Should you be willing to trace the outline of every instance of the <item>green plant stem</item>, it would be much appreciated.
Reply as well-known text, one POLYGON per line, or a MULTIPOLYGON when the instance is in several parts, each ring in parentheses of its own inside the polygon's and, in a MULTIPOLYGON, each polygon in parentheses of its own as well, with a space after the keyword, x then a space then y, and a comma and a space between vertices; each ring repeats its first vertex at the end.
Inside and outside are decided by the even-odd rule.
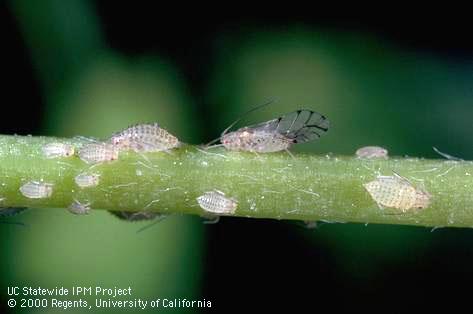
POLYGON ((164 152, 141 154, 130 152, 120 153, 119 160, 92 166, 85 163, 76 156, 56 159, 45 159, 40 148, 47 143, 62 141, 80 145, 78 140, 46 137, 0 136, 0 195, 3 207, 66 208, 75 200, 91 203, 92 209, 138 211, 146 210, 165 213, 195 214, 205 216, 205 212, 197 205, 196 198, 205 192, 216 189, 237 200, 239 204, 234 216, 312 221, 349 222, 465 227, 473 227, 473 163, 466 161, 429 160, 414 158, 391 158, 387 160, 361 160, 351 156, 344 156, 296 154, 294 158, 286 153, 260 154, 230 152, 220 148, 214 148, 204 151, 195 146, 185 145, 169 153, 164 152), (416 186, 423 187, 432 195, 430 207, 418 212, 393 214, 379 208, 361 184, 375 179, 377 175, 392 175, 393 171, 407 178, 416 186), (44 199, 28 199, 19 192, 20 186, 31 180, 54 184, 52 197, 44 199), (83 171, 93 172, 100 175, 99 186, 81 189, 75 184, 74 177, 83 171))

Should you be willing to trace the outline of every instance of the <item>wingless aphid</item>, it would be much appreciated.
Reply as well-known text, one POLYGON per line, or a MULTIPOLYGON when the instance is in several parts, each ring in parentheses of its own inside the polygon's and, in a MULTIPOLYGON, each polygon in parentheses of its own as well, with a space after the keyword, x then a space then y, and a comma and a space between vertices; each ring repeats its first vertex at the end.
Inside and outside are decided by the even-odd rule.
POLYGON ((309 110, 297 110, 275 119, 254 125, 241 128, 232 132, 227 132, 238 120, 233 123, 221 134, 220 141, 225 148, 232 151, 244 151, 258 153, 267 153, 285 150, 289 152, 289 148, 294 144, 308 142, 319 138, 328 131, 329 125, 329 120, 324 116, 316 112, 309 110))
POLYGON ((75 151, 74 146, 65 143, 61 143, 57 142, 59 143, 49 143, 43 146, 42 149, 43 153, 46 158, 54 158, 69 157, 74 155, 75 151))
POLYGON ((33 199, 37 199, 48 198, 52 195, 53 191, 53 184, 43 182, 39 181, 29 181, 20 187, 20 191, 22 195, 28 198, 33 199))
POLYGON ((431 196, 427 191, 415 187, 405 178, 397 174, 393 176, 378 176, 375 180, 363 185, 370 195, 380 208, 385 207, 399 209, 402 213, 406 213, 410 211, 416 211, 427 208, 430 203, 431 196))
POLYGON ((70 212, 76 215, 80 215, 89 214, 91 208, 90 207, 90 203, 82 203, 77 200, 74 200, 72 204, 70 205, 68 209, 69 211, 70 212))
POLYGON ((364 146, 366 147, 359 148, 356 152, 356 156, 361 159, 375 159, 380 158, 387 159, 388 157, 388 151, 384 148, 377 146, 364 146))
POLYGON ((215 214, 233 214, 238 206, 238 202, 235 199, 227 197, 223 192, 216 190, 207 192, 200 196, 196 199, 200 207, 207 212, 215 214))
POLYGON ((113 145, 106 143, 96 142, 98 143, 90 143, 85 145, 79 150, 78 154, 80 158, 85 162, 89 164, 96 164, 104 162, 112 161, 118 159, 118 149, 113 145))
POLYGON ((174 148, 178 147, 180 143, 178 139, 163 128, 159 127, 158 123, 151 124, 138 124, 116 133, 111 136, 110 142, 121 150, 128 150, 130 149, 136 152, 148 152, 169 151, 174 148))

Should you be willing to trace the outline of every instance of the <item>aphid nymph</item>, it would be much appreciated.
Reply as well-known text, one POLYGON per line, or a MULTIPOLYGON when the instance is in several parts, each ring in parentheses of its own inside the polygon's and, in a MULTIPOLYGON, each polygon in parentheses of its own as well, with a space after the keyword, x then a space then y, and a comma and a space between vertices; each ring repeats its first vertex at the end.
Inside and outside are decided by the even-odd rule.
POLYGON ((97 186, 99 184, 100 176, 99 174, 91 173, 79 173, 74 179, 76 184, 81 188, 85 188, 97 186))
POLYGON ((20 187, 20 191, 22 195, 28 198, 35 199, 49 198, 52 194, 53 190, 53 185, 48 183, 37 181, 29 181, 20 187))
POLYGON ((111 135, 110 142, 121 150, 126 150, 130 149, 136 152, 149 152, 168 151, 181 145, 178 139, 163 128, 159 127, 158 123, 154 123, 152 124, 139 124, 131 126, 126 129, 111 135))
POLYGON ((99 142, 97 143, 90 143, 83 146, 78 152, 80 159, 89 164, 94 164, 111 161, 118 159, 118 149, 114 145, 107 143, 103 143, 99 142))
POLYGON ((45 145, 42 147, 42 151, 45 157, 48 158, 54 158, 69 157, 74 155, 75 151, 74 146, 65 143, 61 143, 57 142, 59 143, 49 143, 45 145))
POLYGON ((72 213, 78 215, 90 214, 89 213, 90 209, 90 203, 82 203, 77 200, 74 200, 72 204, 69 206, 68 210, 72 213))
POLYGON ((366 146, 361 148, 360 148, 356 151, 356 155, 358 158, 365 159, 371 159, 382 158, 386 159, 388 156, 388 151, 384 148, 377 146, 366 146))
POLYGON ((415 187, 405 178, 397 174, 393 176, 379 176, 374 180, 363 185, 373 199, 381 208, 384 207, 399 209, 402 213, 406 213, 412 210, 416 211, 427 208, 430 204, 431 196, 427 191, 415 187))
POLYGON ((210 213, 217 214, 233 214, 236 210, 238 203, 235 199, 227 197, 223 192, 216 190, 207 192, 197 198, 197 201, 201 208, 210 213))

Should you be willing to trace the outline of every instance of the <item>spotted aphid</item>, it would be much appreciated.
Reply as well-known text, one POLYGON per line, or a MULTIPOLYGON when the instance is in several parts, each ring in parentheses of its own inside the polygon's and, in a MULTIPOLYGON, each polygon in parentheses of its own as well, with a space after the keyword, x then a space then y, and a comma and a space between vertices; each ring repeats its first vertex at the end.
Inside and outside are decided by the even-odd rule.
POLYGON ((385 149, 381 147, 375 146, 368 146, 360 148, 356 151, 356 155, 358 158, 365 159, 369 159, 384 158, 384 159, 388 158, 388 151, 385 149))
POLYGON ((378 176, 375 180, 363 185, 376 203, 381 207, 385 207, 399 209, 403 214, 411 210, 418 210, 427 208, 430 203, 431 195, 426 191, 415 187, 406 179, 396 174, 393 176, 378 176))
POLYGON ((229 150, 236 151, 244 151, 260 153, 266 153, 287 150, 294 144, 299 143, 303 143, 315 140, 319 138, 328 131, 329 125, 329 119, 320 114, 310 110, 297 110, 278 118, 255 125, 244 127, 232 132, 227 133, 228 127, 222 134, 220 140, 223 146, 229 150))
POLYGON ((107 143, 103 143, 97 142, 99 143, 90 143, 85 145, 79 150, 78 154, 80 158, 85 162, 89 164, 94 164, 111 161, 118 159, 118 155, 119 151, 114 145, 107 143))
POLYGON ((29 181, 19 188, 22 195, 28 198, 35 199, 49 198, 52 194, 53 190, 53 185, 48 183, 36 181, 29 181))
POLYGON ((238 203, 235 199, 229 198, 222 192, 217 190, 213 190, 215 191, 205 192, 202 196, 197 197, 197 201, 201 208, 210 213, 217 214, 233 214, 236 210, 238 203))
POLYGON ((100 175, 93 173, 79 173, 74 179, 76 184, 81 188, 95 187, 99 184, 100 176, 100 175))
POLYGON ((68 157, 73 156, 75 152, 75 148, 71 144, 61 143, 57 142, 59 143, 49 143, 45 145, 42 147, 42 151, 45 157, 48 158, 55 158, 68 157))
POLYGON ((174 136, 164 129, 160 127, 156 122, 152 124, 138 124, 116 133, 111 136, 110 142, 121 150, 126 150, 130 149, 137 152, 147 152, 168 151, 179 146, 180 144, 179 140, 174 136))
POLYGON ((69 211, 70 212, 74 214, 79 215, 89 214, 90 209, 90 203, 82 203, 76 200, 75 199, 71 205, 70 205, 68 209, 69 211))

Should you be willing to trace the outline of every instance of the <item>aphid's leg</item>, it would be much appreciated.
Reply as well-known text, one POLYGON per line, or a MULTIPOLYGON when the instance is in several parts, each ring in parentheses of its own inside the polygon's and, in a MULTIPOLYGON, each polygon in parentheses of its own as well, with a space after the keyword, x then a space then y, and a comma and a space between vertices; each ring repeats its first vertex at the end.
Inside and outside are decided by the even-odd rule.
POLYGON ((263 160, 260 155, 260 153, 259 155, 256 151, 252 150, 254 151, 250 151, 255 154, 257 159, 259 159, 260 161, 264 161, 263 160))
POLYGON ((218 216, 210 217, 202 217, 206 220, 203 221, 203 224, 215 224, 219 222, 220 218, 220 216, 216 215, 218 216))
POLYGON ((175 154, 170 150, 163 150, 163 152, 168 154, 172 156, 175 154))
POLYGON ((198 147, 196 147, 197 150, 205 154, 213 155, 221 157, 226 159, 229 158, 221 154, 207 152, 206 150, 207 148, 202 149, 198 147))
POLYGON ((207 150, 211 148, 214 148, 223 146, 223 144, 214 144, 216 145, 204 146, 205 148, 203 149, 207 150))
POLYGON ((293 158, 291 159, 295 159, 295 156, 288 150, 290 149, 285 149, 285 151, 293 158))
POLYGON ((139 229, 136 233, 140 233, 145 230, 151 227, 160 222, 164 219, 169 215, 163 214, 156 217, 155 217, 153 222, 139 229))
POLYGON ((137 153, 142 157, 145 161, 146 162, 150 165, 152 166, 152 164, 150 160, 149 160, 143 152, 135 151, 137 153))

